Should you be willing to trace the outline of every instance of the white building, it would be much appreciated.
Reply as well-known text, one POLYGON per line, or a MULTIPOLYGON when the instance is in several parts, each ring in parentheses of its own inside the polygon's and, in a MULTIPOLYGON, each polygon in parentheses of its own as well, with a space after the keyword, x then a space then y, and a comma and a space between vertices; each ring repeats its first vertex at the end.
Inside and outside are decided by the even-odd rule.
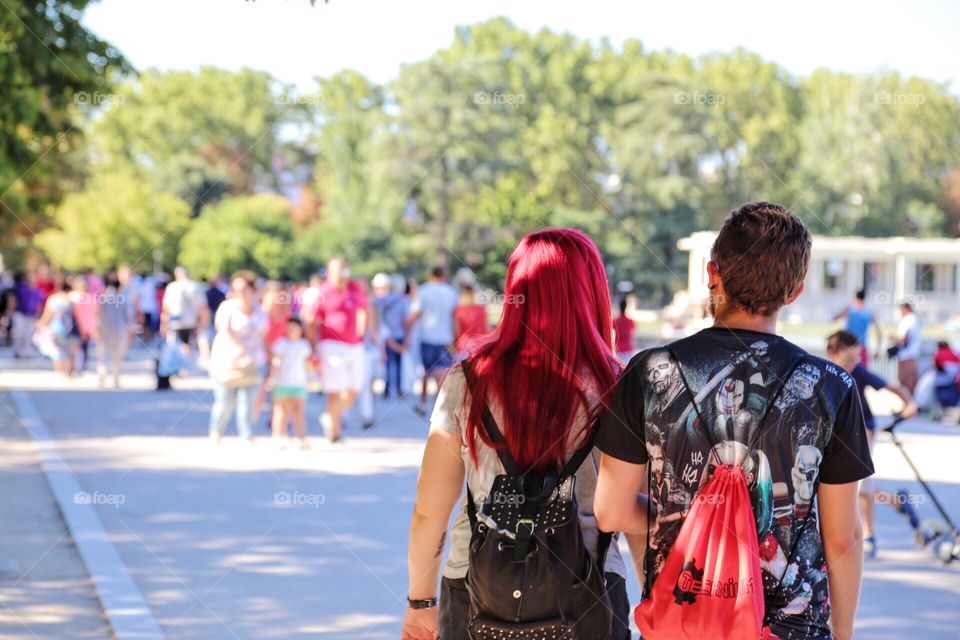
MULTIPOLYGON (((828 322, 852 300, 859 289, 866 288, 868 306, 875 310, 881 323, 894 323, 897 318, 897 305, 902 301, 911 302, 919 315, 927 322, 940 322, 960 313, 960 239, 937 239, 841 237, 815 235, 813 239, 811 260, 805 282, 805 291, 796 302, 786 307, 782 316, 788 322, 828 322)), ((678 241, 678 248, 690 254, 687 293, 690 305, 700 305, 706 301, 708 292, 706 267, 716 232, 697 232, 678 241)))

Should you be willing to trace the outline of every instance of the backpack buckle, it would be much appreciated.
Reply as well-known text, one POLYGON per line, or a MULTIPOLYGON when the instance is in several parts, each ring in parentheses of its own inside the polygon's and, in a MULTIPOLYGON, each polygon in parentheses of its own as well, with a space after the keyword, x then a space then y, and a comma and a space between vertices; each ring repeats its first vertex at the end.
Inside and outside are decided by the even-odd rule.
POLYGON ((524 527, 528 530, 526 530, 523 535, 530 536, 535 529, 535 522, 533 519, 521 517, 518 520, 516 528, 516 534, 521 535, 520 527, 524 527))
POLYGON ((524 562, 530 546, 530 540, 533 534, 535 527, 535 521, 530 518, 521 516, 518 520, 516 528, 516 537, 513 549, 513 562, 524 562))

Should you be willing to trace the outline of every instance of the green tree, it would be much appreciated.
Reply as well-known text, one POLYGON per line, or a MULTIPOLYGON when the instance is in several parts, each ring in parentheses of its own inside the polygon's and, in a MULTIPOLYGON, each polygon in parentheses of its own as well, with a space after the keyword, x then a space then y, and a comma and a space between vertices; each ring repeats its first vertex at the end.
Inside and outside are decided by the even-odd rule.
POLYGON ((271 279, 300 274, 301 268, 296 255, 291 249, 293 238, 293 225, 290 215, 290 202, 277 195, 260 194, 251 196, 230 196, 204 208, 182 239, 180 247, 180 262, 198 277, 225 275, 240 269, 250 269, 271 279))
POLYGON ((179 195, 190 203, 194 215, 198 215, 202 207, 224 195, 252 194, 257 186, 276 187, 271 166, 277 146, 277 128, 283 117, 294 107, 268 74, 246 69, 236 72, 203 66, 197 73, 182 71, 161 72, 151 69, 120 88, 117 104, 92 125, 91 137, 100 161, 111 167, 133 167, 138 174, 162 189, 179 195))
POLYGON ((164 267, 171 268, 176 262, 178 244, 189 223, 189 207, 185 202, 171 194, 156 190, 151 185, 125 174, 97 172, 91 177, 84 190, 67 195, 54 213, 52 226, 36 235, 36 243, 46 254, 53 264, 69 269, 94 268, 104 270, 125 262, 137 269, 153 269, 156 250, 161 253, 164 267))
POLYGON ((127 62, 116 49, 87 30, 79 20, 89 0, 6 0, 0 10, 0 84, 4 88, 0 95, 0 248, 24 244, 47 222, 52 206, 59 200, 63 189, 75 186, 75 177, 64 157, 79 146, 82 137, 76 106, 109 93, 111 76, 131 70, 127 62))

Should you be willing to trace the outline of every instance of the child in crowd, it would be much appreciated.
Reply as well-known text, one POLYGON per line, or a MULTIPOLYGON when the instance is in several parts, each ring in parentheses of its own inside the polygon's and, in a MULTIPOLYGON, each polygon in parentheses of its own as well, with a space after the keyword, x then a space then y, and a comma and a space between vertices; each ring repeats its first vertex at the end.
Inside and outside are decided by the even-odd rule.
POLYGON ((299 440, 300 450, 310 449, 306 437, 304 413, 307 395, 307 375, 312 353, 309 342, 305 339, 303 327, 299 319, 292 317, 287 320, 285 336, 275 341, 271 347, 270 370, 268 382, 272 387, 273 400, 272 431, 273 440, 281 447, 286 447, 287 424, 292 421, 295 434, 299 440))

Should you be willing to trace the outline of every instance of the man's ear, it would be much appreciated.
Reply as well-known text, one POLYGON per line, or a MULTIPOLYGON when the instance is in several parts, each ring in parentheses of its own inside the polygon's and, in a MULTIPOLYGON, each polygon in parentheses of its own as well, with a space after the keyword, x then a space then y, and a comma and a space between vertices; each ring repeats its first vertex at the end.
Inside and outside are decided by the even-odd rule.
POLYGON ((711 260, 707 262, 708 284, 708 289, 713 290, 719 285, 721 284, 720 279, 719 267, 715 261, 711 260))
POLYGON ((788 305, 794 302, 802 293, 804 289, 804 284, 802 281, 798 286, 794 293, 787 299, 786 304, 788 305))

